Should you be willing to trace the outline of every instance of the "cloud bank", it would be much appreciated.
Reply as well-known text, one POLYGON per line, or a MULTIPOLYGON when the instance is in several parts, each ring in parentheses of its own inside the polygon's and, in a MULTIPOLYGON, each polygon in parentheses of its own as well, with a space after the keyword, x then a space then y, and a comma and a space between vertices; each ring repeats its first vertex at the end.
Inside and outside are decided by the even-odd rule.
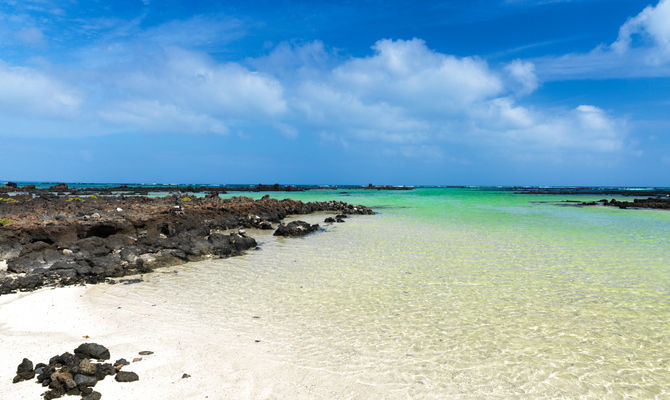
MULTIPOLYGON (((342 57, 319 41, 299 45, 283 43, 273 47, 265 56, 234 62, 218 60, 199 47, 224 31, 228 41, 238 21, 229 20, 225 29, 210 27, 212 20, 200 17, 185 21, 176 21, 138 33, 138 23, 124 24, 105 30, 104 40, 75 50, 76 63, 55 65, 44 61, 29 66, 0 63, 0 136, 75 137, 115 133, 206 134, 226 135, 236 131, 262 139, 263 135, 280 135, 290 141, 308 137, 346 147, 359 143, 374 144, 389 154, 437 159, 449 156, 450 145, 478 146, 507 153, 545 154, 550 153, 615 153, 626 148, 626 121, 615 118, 596 105, 574 104, 572 108, 555 109, 527 106, 525 99, 541 85, 535 63, 519 59, 503 65, 490 65, 478 56, 462 57, 436 52, 420 39, 400 40, 382 39, 373 44, 367 57, 342 57), (186 32, 196 27, 192 43, 185 39, 186 32)), ((636 50, 636 36, 643 34, 653 39, 654 56, 644 61, 656 67, 665 65, 670 35, 662 22, 670 3, 665 0, 630 20, 621 28, 618 40, 602 52, 621 54, 636 50)), ((31 30, 22 40, 37 42, 49 40, 31 30)))
POLYGON ((584 54, 570 54, 557 57, 545 57, 534 61, 537 65, 539 73, 542 79, 551 80, 589 78, 603 79, 612 78, 661 77, 670 77, 670 0, 660 0, 656 6, 648 6, 637 15, 631 18, 620 27, 617 39, 610 44, 603 44, 584 54))

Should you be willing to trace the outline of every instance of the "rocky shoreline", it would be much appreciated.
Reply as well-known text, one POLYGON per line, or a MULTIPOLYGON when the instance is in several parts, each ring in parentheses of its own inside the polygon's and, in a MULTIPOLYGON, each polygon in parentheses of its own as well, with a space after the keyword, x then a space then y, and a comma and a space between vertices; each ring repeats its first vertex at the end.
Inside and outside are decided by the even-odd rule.
POLYGON ((658 198, 650 197, 645 199, 633 199, 633 201, 619 201, 615 199, 608 200, 606 199, 602 199, 596 202, 583 202, 579 205, 588 206, 597 206, 597 205, 613 207, 617 207, 621 209, 635 208, 642 209, 663 209, 670 210, 670 198, 658 198))
POLYGON ((660 189, 626 190, 628 189, 602 189, 594 190, 591 188, 510 188, 520 194, 555 195, 614 195, 630 197, 648 197, 646 198, 637 198, 630 201, 619 201, 615 199, 608 200, 604 199, 593 201, 584 202, 575 200, 566 200, 565 203, 573 203, 580 206, 600 206, 617 207, 621 209, 670 209, 670 190, 660 189))
MULTIPOLYGON (((288 216, 324 211, 341 215, 374 214, 369 208, 336 201, 322 202, 304 202, 287 199, 283 200, 272 199, 267 195, 257 201, 247 197, 220 198, 217 193, 210 193, 204 198, 176 195, 157 198, 142 196, 104 196, 102 191, 87 196, 43 194, 39 195, 28 194, 11 196, 0 194, 0 295, 18 291, 27 291, 46 286, 57 286, 99 282, 128 275, 150 272, 156 268, 200 260, 209 257, 226 257, 238 255, 257 246, 255 239, 247 235, 243 228, 274 229, 281 220, 288 216)), ((308 228, 279 224, 280 235, 297 236, 316 230, 312 225, 308 228)))
MULTIPOLYGON (((37 187, 33 184, 20 186, 13 182, 7 182, 5 186, 0 186, 0 194, 17 194, 38 196, 61 195, 86 196, 95 195, 133 195, 146 196, 152 193, 200 193, 223 194, 230 192, 300 192, 315 189, 323 189, 336 190, 346 188, 335 186, 315 186, 305 185, 297 186, 273 184, 260 184, 253 186, 204 186, 162 185, 158 186, 148 185, 124 185, 109 187, 71 187, 64 183, 58 183, 45 187, 37 187)), ((413 186, 377 186, 370 184, 366 186, 354 187, 347 186, 346 189, 387 190, 414 190, 413 186)))
POLYGON ((664 189, 645 189, 641 190, 619 189, 605 189, 583 188, 530 188, 512 187, 507 189, 514 191, 519 194, 557 195, 612 195, 632 197, 641 197, 650 196, 658 198, 666 198, 670 199, 670 190, 664 189))

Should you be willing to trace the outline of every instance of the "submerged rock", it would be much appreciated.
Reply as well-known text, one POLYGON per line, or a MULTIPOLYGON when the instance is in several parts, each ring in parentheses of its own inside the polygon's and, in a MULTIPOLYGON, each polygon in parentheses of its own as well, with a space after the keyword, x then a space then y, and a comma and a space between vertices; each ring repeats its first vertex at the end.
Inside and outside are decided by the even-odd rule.
POLYGON ((279 236, 292 237, 303 236, 307 234, 315 231, 319 228, 319 224, 310 225, 309 223, 302 221, 294 221, 287 224, 280 224, 276 231, 274 232, 274 236, 279 236))

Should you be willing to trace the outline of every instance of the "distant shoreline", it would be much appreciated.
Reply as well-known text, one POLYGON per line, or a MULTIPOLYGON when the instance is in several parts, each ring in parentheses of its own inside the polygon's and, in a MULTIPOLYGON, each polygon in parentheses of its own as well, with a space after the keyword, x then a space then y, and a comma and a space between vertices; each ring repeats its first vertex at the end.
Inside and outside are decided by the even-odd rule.
POLYGON ((370 184, 365 186, 352 186, 346 185, 342 186, 308 185, 292 185, 266 184, 233 186, 221 185, 158 185, 128 184, 108 186, 104 184, 87 183, 83 184, 49 183, 33 184, 24 184, 20 185, 14 182, 7 182, 4 186, 0 186, 0 193, 17 192, 34 194, 57 193, 67 193, 76 195, 105 194, 145 195, 156 192, 163 193, 183 192, 192 193, 216 193, 223 194, 227 192, 297 192, 318 189, 340 190, 345 189, 386 190, 412 190, 415 186, 396 186, 384 185, 378 186, 370 184))

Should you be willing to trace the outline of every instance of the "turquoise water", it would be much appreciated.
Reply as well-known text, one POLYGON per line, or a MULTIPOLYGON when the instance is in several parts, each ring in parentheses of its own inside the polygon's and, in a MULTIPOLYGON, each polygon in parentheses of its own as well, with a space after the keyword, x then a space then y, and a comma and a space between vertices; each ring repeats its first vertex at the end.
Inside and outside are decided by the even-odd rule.
MULTIPOLYGON (((112 299, 123 291, 154 298, 164 292, 171 319, 177 316, 187 329, 228 330, 272 342, 271 357, 293 366, 345 377, 369 389, 353 389, 350 398, 670 398, 670 212, 655 210, 623 210, 601 207, 577 207, 562 200, 597 200, 603 196, 522 195, 479 189, 425 189, 404 191, 325 190, 269 195, 306 200, 340 200, 372 206, 379 214, 355 217, 303 239, 278 239, 259 231, 251 233, 261 242, 261 249, 241 257, 190 264, 179 274, 152 274, 143 285, 109 288, 112 299)), ((248 193, 253 198, 266 193, 248 193)), ((309 216, 315 222, 324 216, 309 216)))

